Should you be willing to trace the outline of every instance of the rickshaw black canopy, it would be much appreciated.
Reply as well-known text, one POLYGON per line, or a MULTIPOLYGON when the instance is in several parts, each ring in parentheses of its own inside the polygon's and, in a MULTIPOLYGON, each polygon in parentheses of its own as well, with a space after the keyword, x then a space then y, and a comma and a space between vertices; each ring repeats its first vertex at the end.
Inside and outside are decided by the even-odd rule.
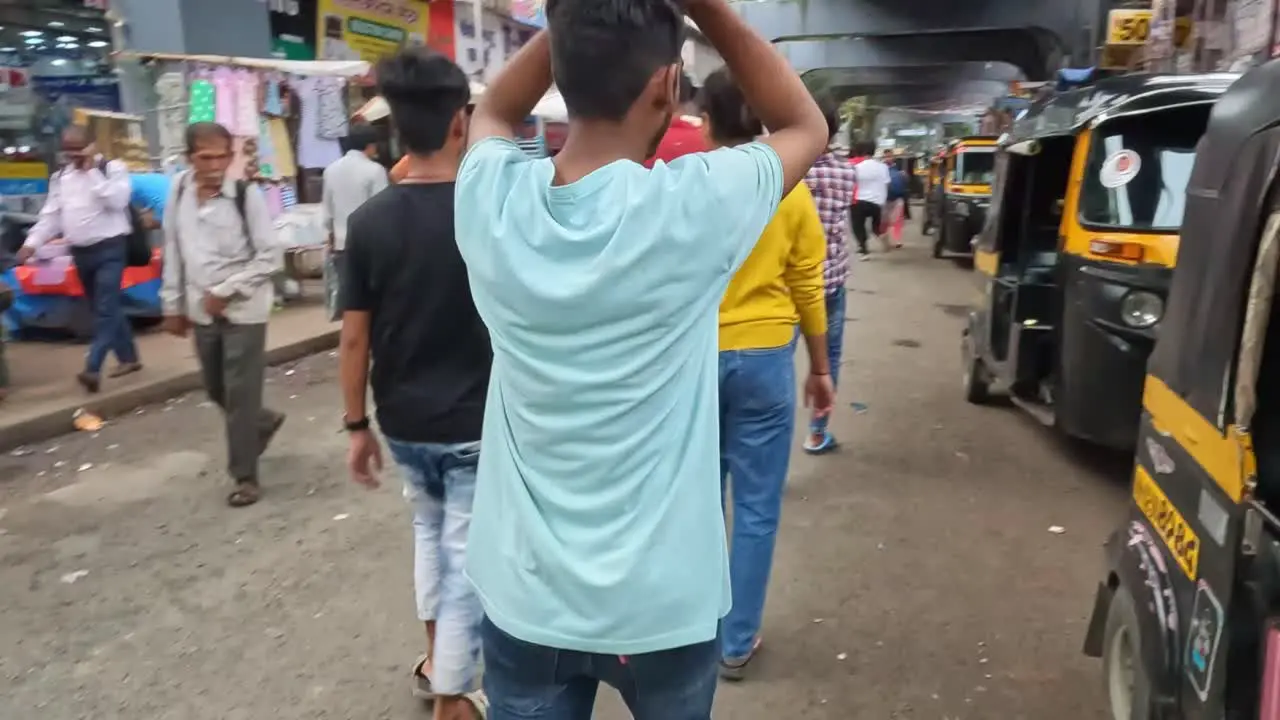
POLYGON ((1178 256, 1169 303, 1161 324, 1161 335, 1149 363, 1149 372, 1164 382, 1200 414, 1221 428, 1230 423, 1228 400, 1230 371, 1234 363, 1249 282, 1261 230, 1269 208, 1280 150, 1280 61, 1273 61, 1250 71, 1229 88, 1214 106, 1205 135, 1201 138, 1189 183, 1178 256))
POLYGON ((1033 103, 1026 113, 1019 117, 1006 137, 1006 144, 1040 138, 1075 134, 1088 124, 1104 115, 1111 117, 1132 115, 1189 104, 1215 101, 1240 75, 1230 73, 1197 75, 1128 74, 1104 79, 1084 88, 1054 94, 1033 103))

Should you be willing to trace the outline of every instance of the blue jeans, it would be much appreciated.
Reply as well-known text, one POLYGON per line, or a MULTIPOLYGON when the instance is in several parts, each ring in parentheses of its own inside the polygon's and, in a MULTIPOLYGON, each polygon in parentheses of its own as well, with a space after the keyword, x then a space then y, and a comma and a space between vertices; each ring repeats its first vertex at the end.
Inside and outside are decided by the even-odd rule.
POLYGON ((720 415, 722 492, 726 491, 726 476, 731 477, 733 510, 730 561, 732 608, 722 622, 722 655, 725 660, 739 660, 749 655, 760 628, 771 569, 794 427, 796 396, 793 343, 779 348, 719 352, 720 415))
POLYGON ((126 264, 126 242, 124 236, 107 239, 86 247, 72 248, 72 257, 87 300, 94 314, 93 335, 86 361, 86 372, 97 375, 100 371, 108 353, 113 351, 119 362, 125 364, 138 362, 138 355, 129 321, 125 314, 122 299, 121 281, 126 264))
POLYGON ((631 656, 608 655, 555 649, 522 641, 502 631, 485 618, 481 632, 484 648, 484 687, 490 703, 489 720, 590 720, 600 682, 611 684, 620 694, 636 720, 709 720, 717 682, 718 641, 712 640, 694 645, 631 656))
POLYGON ((480 651, 479 630, 483 612, 473 587, 464 574, 466 543, 471 519, 480 447, 480 442, 453 444, 411 443, 386 438, 391 454, 405 472, 404 495, 413 508, 415 570, 414 581, 419 620, 437 622, 431 680, 434 691, 443 695, 460 695, 479 687, 480 651))
MULTIPOLYGON (((847 296, 847 290, 842 286, 826 296, 827 333, 830 374, 833 385, 837 386, 841 367, 844 328, 846 316, 847 296)), ((816 433, 826 432, 829 420, 829 416, 821 418, 814 418, 811 422, 811 432, 816 433)))

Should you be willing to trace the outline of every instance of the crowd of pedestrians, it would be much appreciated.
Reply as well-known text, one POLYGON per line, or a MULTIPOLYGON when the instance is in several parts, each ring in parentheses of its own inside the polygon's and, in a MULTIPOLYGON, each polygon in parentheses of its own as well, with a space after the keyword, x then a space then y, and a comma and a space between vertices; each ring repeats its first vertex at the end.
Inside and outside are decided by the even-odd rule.
MULTIPOLYGON (((405 157, 390 175, 376 161, 376 136, 354 127, 346 156, 325 171, 324 207, 329 236, 328 307, 341 321, 340 369, 350 476, 369 488, 379 487, 384 453, 400 468, 412 514, 415 598, 425 649, 410 665, 414 694, 432 702, 435 720, 534 717, 563 720, 589 719, 600 683, 615 686, 637 719, 708 719, 718 679, 742 680, 762 647, 762 622, 799 399, 809 410, 803 450, 817 454, 836 447, 828 425, 840 366, 849 264, 844 225, 847 212, 862 256, 895 202, 892 173, 863 146, 852 163, 829 150, 840 124, 835 107, 816 102, 784 59, 722 0, 652 3, 551 1, 547 26, 516 54, 478 100, 456 64, 425 49, 406 50, 380 63, 375 72, 405 157), (512 140, 554 77, 570 115, 568 138, 555 158, 533 159, 512 140), (687 13, 726 61, 696 96, 680 63, 687 13), (807 376, 797 384, 794 355, 803 342, 807 376), (380 440, 368 411, 371 388, 380 440)), ((260 191, 227 177, 232 136, 217 123, 196 123, 187 130, 188 171, 174 178, 154 222, 162 229, 164 328, 178 336, 193 334, 206 390, 225 415, 232 506, 250 505, 261 497, 256 463, 285 419, 262 404, 266 325, 282 260, 260 191)), ((24 254, 60 230, 70 241, 99 318, 82 385, 95 390, 105 355, 114 350, 121 374, 141 367, 117 298, 129 224, 127 176, 71 132, 63 141, 72 165, 60 175, 24 254)))

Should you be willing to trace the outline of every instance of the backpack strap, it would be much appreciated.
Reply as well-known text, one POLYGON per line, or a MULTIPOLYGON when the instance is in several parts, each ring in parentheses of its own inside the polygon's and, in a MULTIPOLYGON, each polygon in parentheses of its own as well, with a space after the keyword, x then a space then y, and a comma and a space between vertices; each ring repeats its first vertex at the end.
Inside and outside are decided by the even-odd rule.
POLYGON ((248 185, 248 181, 242 179, 235 182, 235 187, 236 193, 234 199, 236 209, 241 219, 246 240, 252 252, 256 254, 257 250, 255 246, 247 218, 246 206, 248 185))

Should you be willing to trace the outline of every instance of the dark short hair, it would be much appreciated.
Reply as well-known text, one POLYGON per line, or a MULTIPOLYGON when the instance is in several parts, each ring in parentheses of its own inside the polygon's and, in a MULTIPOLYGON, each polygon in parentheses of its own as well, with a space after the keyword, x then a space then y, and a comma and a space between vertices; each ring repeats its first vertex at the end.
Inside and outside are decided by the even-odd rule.
POLYGON ((874 156, 877 146, 875 142, 867 140, 862 140, 854 145, 855 154, 862 156, 874 156))
POLYGON ((187 153, 194 153, 198 144, 202 141, 216 138, 223 140, 230 146, 233 140, 231 132, 224 126, 215 122, 197 122, 187 126, 185 133, 185 141, 187 153))
POLYGON ((345 140, 345 149, 350 150, 363 151, 371 145, 377 144, 380 138, 376 128, 370 124, 366 123, 357 123, 351 125, 347 136, 345 140))
POLYGON ((640 97, 650 79, 658 69, 678 62, 686 32, 683 14, 671 0, 547 0, 546 12, 550 38, 553 75, 570 116, 589 119, 621 120, 640 97))
POLYGON ((449 129, 456 114, 470 103, 470 86, 466 76, 456 64, 443 55, 425 48, 418 47, 401 51, 379 62, 376 73, 379 90, 389 106, 392 124, 405 147, 413 154, 429 154, 442 148, 447 140, 449 129))
POLYGON ((721 141, 731 142, 749 140, 759 136, 763 131, 762 124, 747 105, 744 95, 727 68, 721 67, 707 77, 699 97, 700 110, 708 117, 712 136, 721 141))

